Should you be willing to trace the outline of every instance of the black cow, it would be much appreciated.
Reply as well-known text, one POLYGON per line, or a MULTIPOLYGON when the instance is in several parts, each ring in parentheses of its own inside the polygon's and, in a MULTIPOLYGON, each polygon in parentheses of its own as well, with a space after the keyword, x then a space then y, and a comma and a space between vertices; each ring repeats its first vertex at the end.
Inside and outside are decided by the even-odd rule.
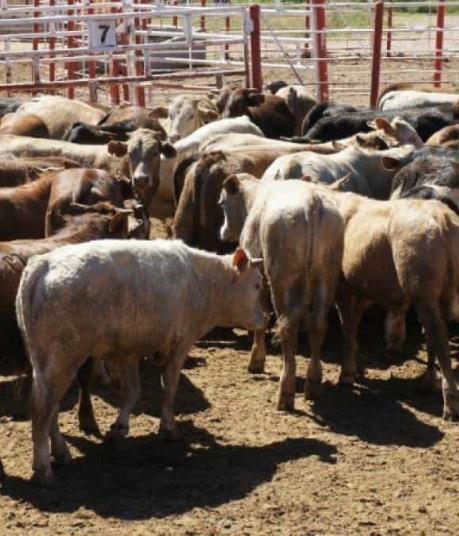
POLYGON ((329 117, 323 117, 317 121, 315 125, 309 129, 306 135, 301 138, 301 142, 308 143, 315 141, 325 142, 345 138, 361 132, 368 132, 372 129, 368 124, 378 117, 383 117, 390 121, 398 116, 410 123, 416 130, 423 141, 427 140, 432 134, 445 127, 459 122, 459 109, 452 106, 442 106, 444 107, 420 108, 410 108, 401 110, 381 111, 360 111, 329 117))

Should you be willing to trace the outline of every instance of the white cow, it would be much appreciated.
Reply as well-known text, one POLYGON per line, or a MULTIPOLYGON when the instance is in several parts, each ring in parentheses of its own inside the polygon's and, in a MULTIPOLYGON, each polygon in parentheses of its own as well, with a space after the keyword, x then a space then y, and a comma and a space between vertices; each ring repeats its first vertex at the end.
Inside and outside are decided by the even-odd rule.
POLYGON ((219 256, 191 248, 179 241, 141 241, 103 240, 60 248, 48 254, 34 257, 28 264, 23 274, 18 291, 16 307, 18 320, 33 368, 33 401, 32 429, 34 452, 33 468, 37 477, 45 484, 53 480, 53 474, 50 463, 49 438, 54 457, 62 461, 68 460, 69 452, 58 425, 58 410, 60 401, 88 356, 98 359, 116 359, 121 372, 125 397, 119 415, 106 438, 115 441, 128 434, 130 413, 139 395, 138 361, 143 355, 157 355, 165 364, 163 379, 165 390, 160 426, 161 430, 175 437, 179 434, 173 415, 173 403, 182 366, 193 343, 215 326, 231 327, 242 326, 248 329, 261 329, 266 324, 261 299, 262 275, 241 248, 231 256, 219 256))
POLYGON ((199 128, 208 123, 214 121, 218 118, 218 112, 214 103, 208 97, 196 97, 185 95, 181 95, 176 97, 170 106, 168 115, 169 123, 169 140, 173 143, 191 134, 199 128))
POLYGON ((421 91, 414 90, 408 89, 410 90, 395 90, 387 92, 380 98, 378 106, 380 110, 385 111, 402 109, 412 107, 424 107, 444 105, 452 105, 459 101, 459 94, 421 91))

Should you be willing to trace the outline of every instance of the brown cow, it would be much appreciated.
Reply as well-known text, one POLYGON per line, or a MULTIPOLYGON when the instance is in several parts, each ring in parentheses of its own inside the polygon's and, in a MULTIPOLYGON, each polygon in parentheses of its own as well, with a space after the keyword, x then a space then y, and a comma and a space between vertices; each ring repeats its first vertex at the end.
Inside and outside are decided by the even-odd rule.
POLYGON ((237 89, 232 91, 227 100, 223 113, 223 117, 237 117, 243 115, 247 115, 255 125, 259 127, 268 138, 292 137, 295 133, 295 118, 284 99, 274 95, 265 95, 253 89, 237 89))
MULTIPOLYGON (((445 127, 431 135, 426 142, 426 145, 444 145, 450 142, 457 142, 459 139, 459 125, 457 124, 445 127)), ((452 146, 451 144, 447 146, 452 146)))
POLYGON ((82 167, 76 162, 65 158, 51 157, 46 158, 33 158, 11 159, 0 159, 0 187, 12 187, 27 183, 37 179, 44 171, 59 171, 65 169, 82 167))
POLYGON ((129 196, 123 196, 124 185, 131 186, 126 179, 116 179, 104 171, 87 169, 71 169, 60 172, 44 174, 41 178, 31 183, 13 188, 6 188, 0 189, 0 240, 10 240, 22 238, 41 238, 54 232, 64 224, 61 214, 65 213, 71 203, 93 204, 99 201, 109 201, 118 206, 122 207, 124 198, 129 196))
POLYGON ((22 136, 26 136, 38 138, 49 138, 49 132, 47 127, 41 118, 33 114, 18 111, 14 113, 5 115, 2 119, 0 125, 0 134, 12 134, 22 136))
MULTIPOLYGON (((184 176, 184 182, 173 223, 173 233, 176 238, 180 238, 190 245, 194 245, 212 251, 226 251, 228 246, 219 239, 218 231, 223 221, 223 214, 218 202, 223 182, 228 176, 237 173, 249 173, 259 178, 269 165, 281 154, 286 154, 285 149, 274 148, 270 151, 263 147, 245 151, 241 150, 224 152, 216 151, 204 155, 191 165, 186 172, 179 168, 180 173, 184 176)), ((287 151, 292 151, 289 147, 287 151)))

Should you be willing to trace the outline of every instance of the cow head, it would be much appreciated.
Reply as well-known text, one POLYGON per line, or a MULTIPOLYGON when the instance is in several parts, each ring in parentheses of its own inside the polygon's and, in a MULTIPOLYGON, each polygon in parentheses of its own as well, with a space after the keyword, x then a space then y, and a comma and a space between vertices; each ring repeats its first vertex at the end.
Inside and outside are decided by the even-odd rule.
POLYGON ((187 136, 205 124, 213 120, 217 119, 218 115, 217 111, 211 108, 212 104, 206 99, 197 98, 186 96, 179 96, 173 102, 169 110, 170 129, 169 140, 173 143, 187 136))
POLYGON ((223 316, 219 325, 231 327, 241 326, 251 330, 263 329, 266 325, 266 317, 264 313, 263 290, 263 280, 261 271, 262 259, 250 259, 246 251, 239 247, 232 256, 226 257, 226 262, 231 263, 231 273, 230 284, 225 294, 225 303, 221 310, 223 316))
POLYGON ((222 241, 231 242, 238 242, 243 227, 248 213, 249 205, 259 184, 259 180, 248 174, 243 173, 239 174, 231 175, 225 179, 220 197, 219 202, 224 214, 224 222, 220 230, 220 237, 222 241))
POLYGON ((111 154, 121 157, 128 155, 129 170, 133 188, 137 195, 147 206, 156 193, 159 186, 160 154, 167 158, 174 158, 176 155, 176 150, 170 143, 162 141, 160 133, 147 129, 138 129, 131 133, 127 142, 123 142, 113 141, 108 144, 108 150, 111 154))
POLYGON ((226 103, 223 113, 223 117, 229 118, 230 117, 236 117, 244 115, 248 113, 250 107, 256 107, 261 105, 265 100, 265 96, 256 89, 250 88, 246 88, 242 89, 236 89, 230 94, 226 103))

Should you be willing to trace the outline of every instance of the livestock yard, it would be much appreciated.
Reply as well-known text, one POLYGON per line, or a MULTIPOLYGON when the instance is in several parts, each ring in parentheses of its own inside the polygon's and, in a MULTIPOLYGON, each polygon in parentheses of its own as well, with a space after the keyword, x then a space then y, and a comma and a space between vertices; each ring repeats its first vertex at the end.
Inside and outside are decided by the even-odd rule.
POLYGON ((459 88, 459 3, 451 0, 266 2, 158 1, 0 0, 0 465, 0 534, 261 535, 459 535, 459 395, 457 391, 459 348, 459 88))

